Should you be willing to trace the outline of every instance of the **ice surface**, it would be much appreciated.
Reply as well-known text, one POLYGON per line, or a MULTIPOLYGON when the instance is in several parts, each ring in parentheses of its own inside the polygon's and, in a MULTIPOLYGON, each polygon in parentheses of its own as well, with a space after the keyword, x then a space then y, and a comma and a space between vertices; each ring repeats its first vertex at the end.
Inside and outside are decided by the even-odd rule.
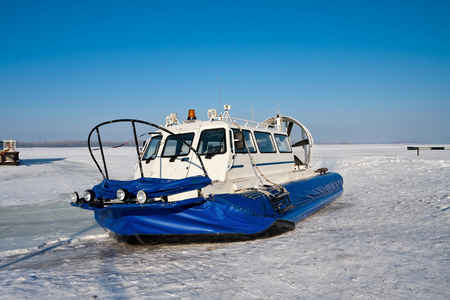
MULTIPOLYGON (((21 166, 0 166, 0 276, 1 298, 102 299, 144 298, 167 299, 177 298, 206 299, 450 299, 450 151, 422 151, 418 157, 415 151, 406 151, 406 145, 316 145, 314 168, 325 167, 344 176, 344 194, 330 205, 297 225, 296 229, 286 234, 268 239, 240 243, 148 246, 131 246, 117 242, 105 234, 96 224, 91 212, 71 207, 67 196, 73 189, 81 192, 102 180, 86 149, 20 149, 21 166)), ((117 168, 123 164, 123 176, 132 175, 134 162, 133 149, 127 148, 113 155, 120 159, 117 168)))

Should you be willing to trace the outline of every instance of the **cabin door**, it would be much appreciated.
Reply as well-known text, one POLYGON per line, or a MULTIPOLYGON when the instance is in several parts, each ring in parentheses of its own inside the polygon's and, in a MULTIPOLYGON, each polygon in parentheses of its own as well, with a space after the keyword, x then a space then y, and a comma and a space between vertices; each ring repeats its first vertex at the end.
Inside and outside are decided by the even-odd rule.
MULTIPOLYGON (((209 176, 213 180, 217 180, 224 181, 227 170, 229 159, 229 150, 227 146, 227 136, 225 128, 215 128, 213 129, 205 129, 200 134, 197 151, 209 176)), ((199 158, 193 153, 188 176, 204 175, 199 158)))

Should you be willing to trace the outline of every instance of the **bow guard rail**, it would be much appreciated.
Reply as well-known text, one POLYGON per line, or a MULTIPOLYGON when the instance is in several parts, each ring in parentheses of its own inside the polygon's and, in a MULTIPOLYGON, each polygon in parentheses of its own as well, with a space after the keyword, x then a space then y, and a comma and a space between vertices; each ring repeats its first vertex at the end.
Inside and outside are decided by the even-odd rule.
MULTIPOLYGON (((136 132, 136 128, 135 123, 138 123, 150 126, 165 132, 173 136, 192 150, 198 158, 201 166, 203 170, 205 178, 209 176, 208 175, 202 160, 200 156, 196 150, 190 145, 182 139, 176 134, 166 128, 156 124, 140 120, 134 119, 117 119, 101 123, 94 127, 90 132, 88 138, 88 148, 91 156, 104 179, 109 179, 107 167, 102 144, 100 134, 99 128, 105 125, 122 122, 130 122, 132 125, 133 132, 136 150, 137 156, 139 158, 140 155, 138 139, 136 132), (96 131, 104 169, 105 173, 102 170, 92 151, 91 144, 91 137, 95 130, 96 131)), ((143 174, 142 162, 141 159, 138 159, 139 165, 140 170, 141 178, 144 177, 143 174)))

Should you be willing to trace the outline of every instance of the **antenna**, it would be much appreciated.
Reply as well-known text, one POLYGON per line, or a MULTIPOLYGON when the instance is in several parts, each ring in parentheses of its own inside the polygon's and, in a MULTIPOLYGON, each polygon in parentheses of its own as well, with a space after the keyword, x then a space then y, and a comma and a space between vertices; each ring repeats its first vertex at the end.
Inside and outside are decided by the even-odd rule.
POLYGON ((218 83, 219 95, 219 103, 220 111, 220 115, 222 115, 222 107, 221 100, 220 85, 219 74, 217 74, 218 83))

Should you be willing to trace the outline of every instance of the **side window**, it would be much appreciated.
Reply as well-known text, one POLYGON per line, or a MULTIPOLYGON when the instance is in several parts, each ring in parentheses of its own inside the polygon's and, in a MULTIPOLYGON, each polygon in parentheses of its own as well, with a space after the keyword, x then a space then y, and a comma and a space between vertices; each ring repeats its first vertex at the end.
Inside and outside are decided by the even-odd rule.
POLYGON ((258 132, 254 132, 258 147, 261 153, 275 153, 276 151, 272 141, 271 134, 269 133, 262 132, 258 132))
MULTIPOLYGON (((243 133, 246 145, 251 153, 255 153, 256 151, 251 134, 251 132, 247 130, 243 130, 243 133)), ((247 149, 246 148, 242 150, 236 150, 236 153, 247 153, 247 149)), ((240 131, 237 129, 233 129, 233 133, 234 132, 240 131)))
POLYGON ((226 144, 225 129, 221 128, 218 129, 204 130, 201 134, 198 150, 199 155, 203 154, 210 155, 221 154, 226 152, 226 144))
POLYGON ((278 147, 279 152, 282 153, 288 153, 292 152, 288 137, 285 135, 278 134, 274 134, 276 143, 278 147))
MULTIPOLYGON (((183 143, 178 139, 175 136, 171 135, 166 140, 162 156, 164 157, 183 156, 187 155, 189 152, 189 147, 183 143)), ((192 145, 192 142, 194 137, 194 133, 189 133, 185 134, 181 134, 177 136, 185 141, 188 145, 192 145)))
POLYGON ((158 135, 160 136, 155 136, 151 139, 147 148, 142 158, 142 160, 148 160, 153 159, 156 157, 159 147, 162 136, 158 135))

